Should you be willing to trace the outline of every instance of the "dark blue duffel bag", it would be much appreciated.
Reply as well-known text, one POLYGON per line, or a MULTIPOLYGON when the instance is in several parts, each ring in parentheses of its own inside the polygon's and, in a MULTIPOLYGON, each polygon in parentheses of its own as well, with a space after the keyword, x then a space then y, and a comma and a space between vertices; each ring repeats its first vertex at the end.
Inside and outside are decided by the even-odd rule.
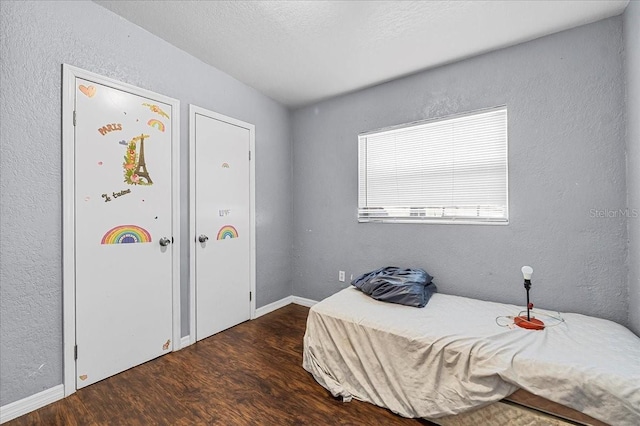
POLYGON ((433 293, 437 291, 436 285, 432 283, 433 277, 422 269, 415 269, 394 267, 390 266, 381 268, 364 274, 354 279, 351 284, 366 294, 377 300, 417 307, 424 307, 427 303, 433 293))

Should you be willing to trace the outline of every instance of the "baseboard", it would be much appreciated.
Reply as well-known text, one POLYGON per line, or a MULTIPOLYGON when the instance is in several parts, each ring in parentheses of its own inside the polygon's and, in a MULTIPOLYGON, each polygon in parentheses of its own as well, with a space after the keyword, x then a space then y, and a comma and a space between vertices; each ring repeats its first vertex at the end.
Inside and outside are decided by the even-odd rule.
POLYGON ((51 388, 1 407, 0 408, 0 424, 16 418, 54 402, 64 398, 64 386, 61 384, 51 388))
POLYGON ((284 298, 264 306, 256 309, 255 312, 255 318, 257 318, 264 315, 274 311, 290 304, 293 303, 293 296, 288 296, 284 298))
POLYGON ((292 296, 293 300, 292 302, 296 304, 308 307, 311 307, 317 303, 319 303, 317 301, 310 299, 300 297, 296 296, 292 296))
POLYGON ((315 305, 317 301, 310 299, 300 297, 296 296, 288 296, 284 298, 277 301, 256 309, 255 314, 255 318, 257 318, 293 303, 296 304, 308 307, 315 305))
POLYGON ((182 349, 190 345, 191 343, 190 339, 190 335, 185 336, 181 337, 180 344, 180 349, 182 349))

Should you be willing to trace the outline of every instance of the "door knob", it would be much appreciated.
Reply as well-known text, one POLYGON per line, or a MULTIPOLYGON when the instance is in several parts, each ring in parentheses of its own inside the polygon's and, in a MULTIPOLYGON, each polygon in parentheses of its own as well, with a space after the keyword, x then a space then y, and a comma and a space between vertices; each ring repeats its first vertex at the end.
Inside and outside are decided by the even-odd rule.
POLYGON ((162 247, 168 246, 171 242, 171 240, 167 238, 164 237, 159 240, 159 242, 160 246, 164 246, 162 247))
POLYGON ((198 237, 198 241, 201 243, 205 243, 209 238, 205 235, 203 234, 198 237))

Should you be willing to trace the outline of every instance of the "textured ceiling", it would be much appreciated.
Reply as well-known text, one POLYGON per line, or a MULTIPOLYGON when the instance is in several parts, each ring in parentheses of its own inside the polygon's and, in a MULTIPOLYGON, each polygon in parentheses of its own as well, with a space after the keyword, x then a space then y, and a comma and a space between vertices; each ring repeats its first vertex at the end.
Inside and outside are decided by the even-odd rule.
POLYGON ((590 1, 435 1, 130 1, 94 0, 99 4, 291 108, 387 81, 422 70, 515 44, 622 13, 629 0, 590 1))

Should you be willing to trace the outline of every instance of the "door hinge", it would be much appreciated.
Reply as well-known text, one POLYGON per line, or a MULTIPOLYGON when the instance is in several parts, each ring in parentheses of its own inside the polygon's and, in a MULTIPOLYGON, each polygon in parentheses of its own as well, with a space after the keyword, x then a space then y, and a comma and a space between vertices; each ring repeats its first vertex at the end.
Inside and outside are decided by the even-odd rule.
POLYGON ((249 161, 251 161, 251 151, 249 151, 249 161))
POLYGON ((76 126, 76 112, 74 109, 73 114, 73 126, 76 126))
POLYGON ((252 293, 250 290, 250 301, 252 301, 252 293))
POLYGON ((74 360, 77 360, 78 358, 78 347, 76 344, 74 347, 74 360))

